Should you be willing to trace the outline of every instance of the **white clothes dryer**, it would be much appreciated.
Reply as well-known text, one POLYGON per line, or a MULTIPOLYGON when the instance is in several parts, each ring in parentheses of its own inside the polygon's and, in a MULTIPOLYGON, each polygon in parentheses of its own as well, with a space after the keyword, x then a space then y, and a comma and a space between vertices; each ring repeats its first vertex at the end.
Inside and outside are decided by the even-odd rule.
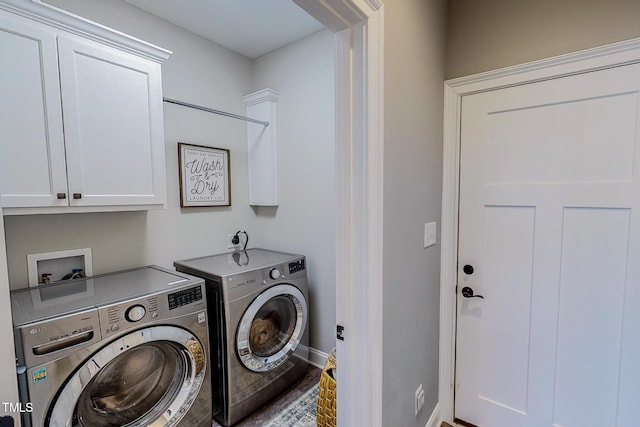
POLYGON ((208 329, 204 283, 202 279, 153 266, 11 292, 11 298, 18 367, 18 380, 22 404, 31 404, 32 412, 23 414, 22 426, 55 427, 151 426, 156 427, 182 426, 195 427, 210 426, 212 421, 210 379, 208 329))
POLYGON ((308 294, 305 256, 260 249, 249 250, 222 254, 174 262, 177 270, 205 279, 210 322, 213 416, 220 423, 226 426, 234 424, 277 395, 306 373, 308 365, 308 318, 308 294))

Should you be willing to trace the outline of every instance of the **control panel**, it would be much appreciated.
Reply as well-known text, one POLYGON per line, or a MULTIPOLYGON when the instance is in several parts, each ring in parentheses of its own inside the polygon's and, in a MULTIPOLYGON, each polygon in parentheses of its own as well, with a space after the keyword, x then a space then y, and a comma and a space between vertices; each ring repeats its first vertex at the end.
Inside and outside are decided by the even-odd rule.
POLYGON ((121 328, 128 328, 133 323, 139 322, 145 318, 150 319, 154 319, 158 317, 158 296, 152 296, 140 299, 135 302, 123 303, 112 305, 101 311, 101 324, 104 337, 113 334, 121 330, 121 328))
POLYGON ((147 323, 184 314, 193 310, 190 305, 195 303, 205 307, 203 286, 199 285, 174 291, 173 292, 156 294, 99 308, 100 324, 103 338, 115 335, 131 328, 138 328, 147 323))
POLYGON ((168 301, 169 311, 192 303, 203 299, 202 290, 201 286, 194 287, 178 291, 167 295, 168 301))
POLYGON ((305 270, 305 259, 301 259, 296 261, 295 261, 288 264, 289 272, 289 274, 292 274, 301 271, 305 270))

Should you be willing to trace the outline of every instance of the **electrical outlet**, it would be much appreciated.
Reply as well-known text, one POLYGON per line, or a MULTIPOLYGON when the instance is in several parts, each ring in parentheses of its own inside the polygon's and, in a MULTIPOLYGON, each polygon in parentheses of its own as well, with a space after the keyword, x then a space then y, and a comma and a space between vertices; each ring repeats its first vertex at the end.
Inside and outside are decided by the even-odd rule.
POLYGON ((425 398, 424 392, 422 384, 421 383, 417 389, 416 388, 415 395, 415 416, 417 416, 424 404, 425 398))
POLYGON ((236 247, 240 245, 237 245, 233 244, 232 240, 235 234, 228 234, 227 237, 227 248, 230 249, 236 249, 236 247))

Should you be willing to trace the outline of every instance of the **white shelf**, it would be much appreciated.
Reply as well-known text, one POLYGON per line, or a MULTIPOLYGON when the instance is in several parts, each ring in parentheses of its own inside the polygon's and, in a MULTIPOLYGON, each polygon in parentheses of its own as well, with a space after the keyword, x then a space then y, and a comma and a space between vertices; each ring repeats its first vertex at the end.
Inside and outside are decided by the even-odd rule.
POLYGON ((245 96, 244 100, 247 111, 247 116, 255 119, 269 122, 268 126, 252 123, 247 124, 249 190, 249 204, 255 206, 278 206, 278 171, 276 107, 280 94, 274 90, 267 88, 245 96))

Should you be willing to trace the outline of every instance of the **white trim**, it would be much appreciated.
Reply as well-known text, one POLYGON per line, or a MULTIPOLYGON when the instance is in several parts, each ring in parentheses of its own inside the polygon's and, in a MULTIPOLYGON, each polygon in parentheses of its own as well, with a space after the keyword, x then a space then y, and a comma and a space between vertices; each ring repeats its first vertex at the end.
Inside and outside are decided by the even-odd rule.
POLYGON ((446 81, 445 85, 461 89, 456 92, 463 95, 505 87, 554 78, 559 76, 576 74, 638 62, 638 49, 640 49, 640 39, 632 39, 624 41, 549 58, 468 76, 458 78, 446 81), (604 58, 612 58, 610 61, 604 58))
POLYGON ((336 341, 337 355, 341 368, 337 370, 338 427, 362 425, 373 427, 382 426, 382 373, 383 287, 382 260, 383 196, 384 80, 384 7, 380 1, 364 0, 293 0, 300 6, 326 26, 336 32, 336 228, 336 322, 344 326, 343 341, 336 341))
POLYGON ((459 160, 459 122, 460 100, 452 88, 445 83, 443 162, 443 183, 441 233, 441 278, 440 295, 439 380, 439 400, 442 416, 445 421, 452 422, 453 416, 455 365, 455 335, 456 301, 455 287, 456 283, 458 214, 459 160))
POLYGON ((309 347, 309 364, 318 368, 323 369, 326 362, 328 358, 328 354, 314 348, 309 347))
POLYGON ((445 82, 444 116, 443 167, 443 182, 441 240, 440 343, 439 402, 443 421, 453 423, 454 413, 455 345, 456 297, 454 292, 456 281, 459 179, 460 115, 463 97, 471 94, 539 81, 640 62, 640 38, 626 41, 506 68, 451 80, 445 82))
POLYGON ((149 210, 157 210, 166 208, 163 204, 155 204, 153 205, 130 205, 108 206, 67 206, 45 207, 5 208, 2 209, 2 215, 30 215, 53 214, 68 214, 72 213, 117 212, 149 210))
POLYGON ((329 29, 336 33, 346 29, 352 28, 357 25, 366 21, 371 13, 369 13, 378 9, 370 4, 366 4, 361 0, 292 0, 329 29))
POLYGON ((163 62, 171 55, 170 51, 154 45, 78 16, 56 7, 38 0, 27 1, 23 0, 0 0, 0 9, 8 11, 27 18, 67 32, 141 56, 159 63, 163 62))
MULTIPOLYGON (((0 377, 3 383, 0 389, 0 402, 18 403, 18 388, 15 362, 14 339, 12 325, 10 295, 10 290, 6 252, 6 244, 4 226, 4 221, 0 220, 0 338, 3 344, 0 349, 0 377)), ((3 404, 0 408, 0 416, 11 416, 14 420, 16 426, 20 427, 20 414, 6 411, 3 404)), ((0 209, 2 202, 0 198, 0 209)))
POLYGON ((274 90, 269 88, 263 89, 249 94, 244 96, 243 97, 243 101, 247 106, 251 106, 265 102, 269 101, 272 102, 277 102, 280 97, 280 93, 274 90))
POLYGON ((440 416, 440 406, 437 402, 432 413, 425 426, 426 427, 439 427, 442 420, 440 416))

